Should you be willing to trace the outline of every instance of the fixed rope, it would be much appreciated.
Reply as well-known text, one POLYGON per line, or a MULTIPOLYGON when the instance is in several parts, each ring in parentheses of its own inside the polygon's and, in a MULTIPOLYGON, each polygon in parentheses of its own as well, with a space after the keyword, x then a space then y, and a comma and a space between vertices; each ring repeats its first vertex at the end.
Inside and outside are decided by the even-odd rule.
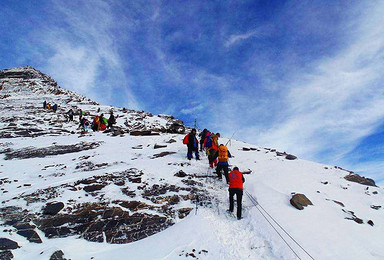
POLYGON ((267 221, 271 226, 287 245, 296 256, 297 258, 301 260, 301 259, 299 256, 278 231, 271 222, 266 216, 265 214, 267 214, 270 219, 272 219, 272 220, 288 237, 307 254, 310 258, 314 260, 314 258, 297 242, 281 225, 268 213, 248 191, 245 191, 245 192, 248 197, 258 210, 260 213, 267 221), (261 209, 265 212, 263 212, 259 209, 261 209))

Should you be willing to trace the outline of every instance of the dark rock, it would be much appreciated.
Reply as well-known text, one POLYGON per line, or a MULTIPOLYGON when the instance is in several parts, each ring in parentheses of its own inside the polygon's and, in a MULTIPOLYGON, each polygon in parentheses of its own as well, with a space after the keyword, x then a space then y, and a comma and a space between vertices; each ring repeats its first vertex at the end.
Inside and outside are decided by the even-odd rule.
POLYGON ((150 131, 143 130, 145 131, 132 131, 131 130, 130 135, 135 136, 147 136, 156 135, 160 135, 160 133, 153 133, 149 130, 150 131))
POLYGON ((371 205, 370 207, 373 209, 378 210, 383 206, 379 206, 371 205))
POLYGON ((321 182, 322 184, 327 185, 328 183, 328 181, 324 181, 326 182, 321 182))
POLYGON ((132 147, 132 149, 143 149, 143 145, 137 145, 139 146, 132 147))
POLYGON ((176 140, 172 139, 171 139, 165 143, 171 143, 169 144, 177 142, 176 140))
POLYGON ((117 136, 124 135, 125 132, 123 132, 125 131, 119 128, 114 128, 112 131, 112 136, 117 136))
POLYGON ((333 200, 333 202, 343 207, 345 207, 343 203, 339 201, 333 200))
POLYGON ((83 189, 87 192, 92 192, 100 190, 106 186, 106 184, 97 184, 93 185, 85 186, 83 189))
POLYGON ((63 237, 73 235, 79 235, 88 241, 99 242, 104 242, 104 233, 106 238, 106 242, 118 244, 127 243, 139 240, 161 231, 173 224, 172 220, 161 216, 148 214, 136 213, 132 215, 118 207, 109 207, 105 205, 97 203, 87 203, 89 204, 78 205, 75 210, 68 214, 62 214, 34 220, 38 226, 45 234, 49 238, 63 237))
POLYGON ((122 201, 118 203, 120 204, 119 205, 132 211, 135 211, 143 209, 151 209, 152 206, 150 206, 143 202, 137 201, 122 201))
POLYGON ((358 183, 364 185, 371 186, 375 186, 376 188, 375 181, 369 178, 366 178, 361 176, 357 174, 351 174, 347 175, 343 178, 349 181, 358 183))
POLYGON ((16 150, 5 154, 5 160, 17 159, 40 158, 52 155, 56 155, 79 152, 86 150, 94 149, 100 146, 100 143, 96 142, 90 143, 86 142, 82 142, 74 145, 55 145, 47 147, 42 148, 28 147, 16 150))
POLYGON ((371 193, 377 195, 379 193, 376 191, 374 191, 371 193))
POLYGON ((289 160, 293 160, 297 159, 297 157, 291 154, 289 154, 285 156, 285 159, 289 160))
POLYGON ((368 220, 368 222, 367 223, 372 226, 374 226, 374 222, 372 220, 368 220))
POLYGON ((155 144, 154 147, 154 149, 165 148, 168 146, 166 145, 161 145, 155 144))
POLYGON ((136 196, 136 193, 133 191, 129 190, 129 188, 125 187, 127 188, 123 188, 121 189, 122 193, 132 198, 136 196))
POLYGON ((175 154, 177 152, 170 152, 166 151, 168 152, 162 152, 158 154, 154 154, 151 158, 152 159, 163 157, 171 154, 175 154))
POLYGON ((4 250, 15 249, 19 248, 18 243, 14 241, 7 238, 0 238, 0 250, 4 250))
POLYGON ((167 122, 166 127, 166 131, 169 133, 176 133, 181 134, 185 133, 185 129, 184 122, 180 120, 174 120, 174 118, 171 118, 171 120, 167 122))
POLYGON ((180 197, 177 195, 175 195, 173 196, 168 199, 168 203, 171 205, 174 205, 179 203, 180 201, 180 197))
POLYGON ((354 217, 353 219, 356 223, 361 224, 365 223, 364 222, 363 220, 357 217, 354 217))
POLYGON ((43 211, 44 216, 45 215, 55 215, 61 210, 64 208, 64 203, 62 202, 52 202, 47 204, 46 205, 43 211))
POLYGON ((66 260, 66 258, 64 258, 64 254, 62 250, 57 250, 59 251, 55 251, 51 256, 49 260, 66 260))
POLYGON ((27 230, 21 230, 17 231, 17 234, 26 238, 29 242, 38 243, 42 243, 42 241, 38 234, 37 234, 35 230, 31 230, 29 229, 27 230))
POLYGON ((357 217, 353 211, 345 210, 343 208, 343 212, 347 213, 350 217, 345 217, 345 219, 352 220, 359 224, 363 224, 364 222, 363 220, 357 217))
POLYGON ((244 147, 241 149, 244 151, 250 151, 252 149, 244 147))
POLYGON ((181 220, 182 219, 188 215, 193 209, 191 208, 181 208, 183 209, 179 209, 178 212, 178 216, 181 220))
POLYGON ((185 177, 188 175, 183 171, 182 170, 178 171, 175 175, 174 173, 174 176, 179 177, 185 177))
POLYGON ((291 205, 300 210, 301 210, 305 209, 303 208, 309 205, 313 205, 311 201, 303 194, 294 194, 290 200, 291 205))
POLYGON ((0 259, 3 260, 9 260, 13 259, 14 256, 13 255, 11 251, 10 250, 6 250, 4 251, 0 251, 0 259))

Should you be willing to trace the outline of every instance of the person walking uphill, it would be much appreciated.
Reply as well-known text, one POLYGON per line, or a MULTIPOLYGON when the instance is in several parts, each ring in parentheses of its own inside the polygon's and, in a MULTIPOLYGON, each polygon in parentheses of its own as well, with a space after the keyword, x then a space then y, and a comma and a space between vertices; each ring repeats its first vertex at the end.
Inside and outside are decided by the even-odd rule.
POLYGON ((203 144, 206 137, 206 135, 208 131, 209 130, 205 129, 199 134, 200 140, 200 151, 203 151, 203 144))
POLYGON ((213 134, 208 131, 206 135, 206 137, 203 144, 207 151, 208 158, 210 167, 213 168, 213 166, 217 166, 217 159, 214 159, 214 157, 216 153, 218 150, 218 136, 214 134, 213 134))
POLYGON ((242 173, 239 171, 238 167, 234 167, 232 171, 229 174, 229 199, 230 203, 229 210, 231 212, 233 212, 234 208, 234 196, 236 193, 237 209, 237 219, 241 220, 242 212, 242 204, 243 188, 243 184, 245 180, 242 173))
POLYGON ((220 172, 224 171, 224 175, 226 180, 227 185, 229 183, 228 170, 228 162, 229 158, 232 158, 232 156, 228 149, 225 145, 221 144, 220 145, 218 148, 218 151, 216 152, 214 158, 212 159, 216 160, 218 157, 218 161, 219 161, 216 168, 216 174, 217 174, 219 179, 221 180, 222 178, 222 173, 220 172))
POLYGON ((184 137, 183 144, 186 144, 188 148, 187 155, 188 160, 191 160, 192 158, 192 153, 195 152, 196 161, 197 160, 199 160, 198 145, 198 141, 196 137, 196 129, 192 129, 191 132, 184 137))

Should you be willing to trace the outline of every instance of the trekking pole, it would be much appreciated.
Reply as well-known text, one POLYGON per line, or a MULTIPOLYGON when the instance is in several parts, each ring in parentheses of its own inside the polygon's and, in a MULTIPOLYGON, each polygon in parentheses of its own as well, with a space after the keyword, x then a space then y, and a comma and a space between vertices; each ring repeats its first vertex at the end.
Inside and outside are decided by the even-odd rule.
POLYGON ((230 139, 229 139, 225 145, 226 147, 227 145, 231 140, 234 136, 235 134, 238 130, 236 130, 232 135, 230 139))

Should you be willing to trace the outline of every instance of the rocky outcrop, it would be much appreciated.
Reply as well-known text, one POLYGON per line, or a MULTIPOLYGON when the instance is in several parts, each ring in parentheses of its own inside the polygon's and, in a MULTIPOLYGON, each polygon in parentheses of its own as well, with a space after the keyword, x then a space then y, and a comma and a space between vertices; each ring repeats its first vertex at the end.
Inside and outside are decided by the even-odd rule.
POLYGON ((0 250, 6 250, 15 249, 19 248, 19 247, 18 243, 14 241, 7 238, 0 238, 0 250))
POLYGON ((0 251, 0 259, 3 260, 9 260, 13 259, 14 256, 13 255, 11 251, 10 250, 6 250, 4 251, 0 251))
POLYGON ((294 194, 290 200, 291 205, 300 210, 301 210, 305 209, 303 208, 309 205, 313 205, 311 201, 303 194, 294 194))
POLYGON ((158 133, 153 133, 149 130, 145 130, 141 131, 131 131, 130 134, 132 136, 146 136, 157 135, 161 135, 158 133))
POLYGON ((116 244, 129 243, 146 237, 161 231, 173 224, 173 221, 164 217, 156 215, 141 213, 135 213, 132 215, 118 207, 111 207, 98 203, 92 203, 79 206, 78 209, 69 214, 56 215, 51 217, 36 219, 35 221, 38 226, 44 233, 46 237, 51 238, 64 237, 72 235, 79 235, 87 240, 95 242, 106 242, 116 244), (105 233, 106 241, 104 241, 104 235, 105 233))
POLYGON ((64 203, 62 202, 51 202, 46 205, 43 211, 43 214, 46 215, 55 215, 64 208, 64 203))
POLYGON ((65 154, 69 153, 73 153, 87 150, 94 149, 100 146, 100 142, 94 142, 90 143, 86 142, 80 142, 82 143, 71 145, 55 145, 47 147, 42 148, 28 147, 16 150, 5 154, 5 160, 20 159, 38 158, 42 158, 47 156, 65 154))
POLYGON ((365 222, 362 219, 357 217, 353 211, 345 210, 343 208, 343 212, 344 212, 349 216, 344 218, 350 220, 352 220, 359 224, 363 224, 365 222))
POLYGON ((364 185, 370 186, 374 186, 376 187, 375 181, 369 178, 366 178, 354 173, 352 173, 346 176, 343 178, 349 181, 358 183, 364 185))
POLYGON ((64 258, 64 254, 62 250, 58 250, 54 252, 49 259, 50 260, 66 260, 68 259, 64 258))

